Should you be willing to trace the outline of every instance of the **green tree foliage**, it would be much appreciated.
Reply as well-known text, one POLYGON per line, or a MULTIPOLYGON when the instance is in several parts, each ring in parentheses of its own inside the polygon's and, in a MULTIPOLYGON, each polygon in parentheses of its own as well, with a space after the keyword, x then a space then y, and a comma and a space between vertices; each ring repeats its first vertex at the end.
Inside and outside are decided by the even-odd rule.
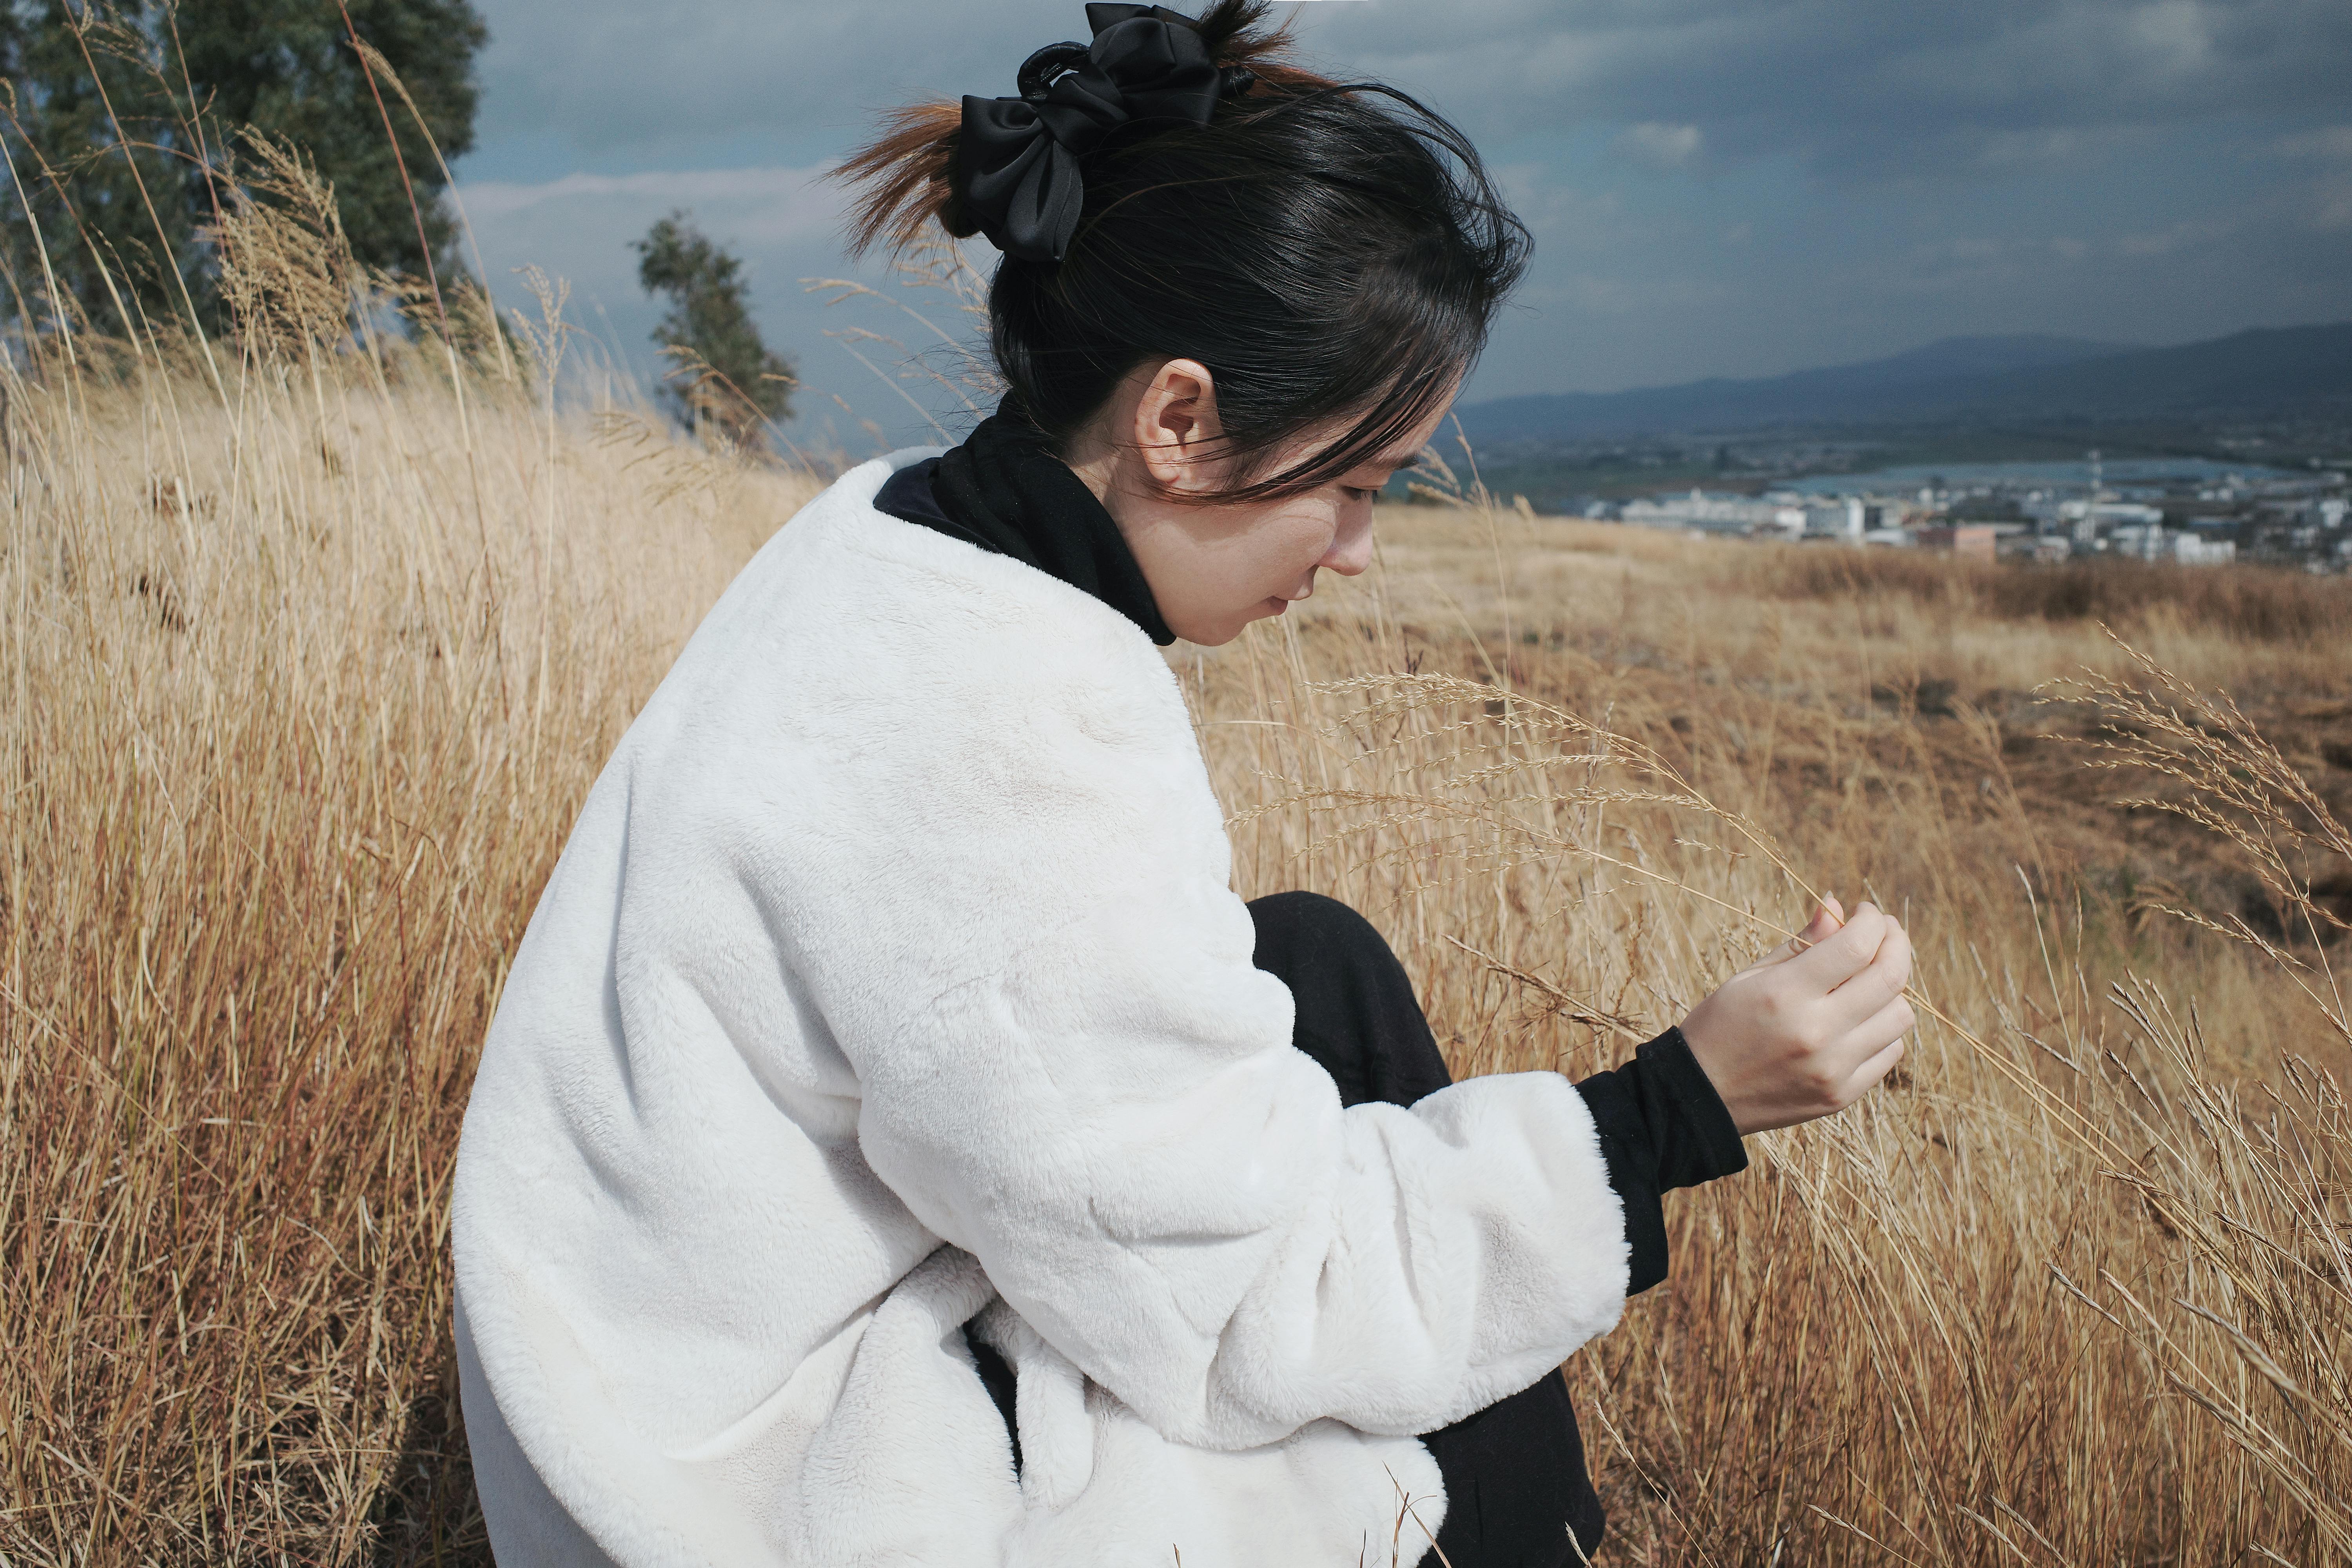
POLYGON ((790 417, 791 362, 766 347, 751 315, 740 259, 697 230, 682 210, 658 221, 643 239, 632 243, 640 257, 640 280, 648 293, 667 297, 671 304, 652 336, 678 364, 665 386, 665 395, 688 424, 714 423, 740 445, 762 446, 765 423, 790 417))
POLYGON ((202 317, 216 314, 210 225, 235 198, 240 139, 259 132, 300 145, 331 185, 356 258, 366 265, 421 276, 428 254, 445 286, 457 275, 443 162, 471 148, 478 95, 473 59, 488 35, 471 0, 348 0, 351 23, 406 87, 406 100, 387 82, 379 105, 336 0, 0 0, 0 69, 9 99, 0 131, 25 191, 0 189, 0 252, 16 291, 9 307, 47 319, 27 298, 43 279, 32 236, 35 219, 62 292, 89 319, 119 331, 122 314, 180 317, 191 300, 202 317), (422 247, 400 166, 404 160, 425 233, 422 247))

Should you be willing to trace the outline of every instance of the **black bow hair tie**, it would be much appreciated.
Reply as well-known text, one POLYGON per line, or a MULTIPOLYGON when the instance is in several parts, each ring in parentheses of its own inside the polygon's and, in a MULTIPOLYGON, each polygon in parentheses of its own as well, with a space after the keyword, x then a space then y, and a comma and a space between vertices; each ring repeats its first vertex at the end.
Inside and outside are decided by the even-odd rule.
POLYGON ((1017 73, 1017 98, 964 96, 953 183, 967 216, 1005 255, 1034 262, 1060 262, 1077 224, 1085 194, 1079 162, 1121 125, 1151 121, 1207 124, 1221 96, 1244 92, 1256 79, 1246 68, 1217 68, 1189 18, 1160 5, 1091 3, 1085 7, 1094 41, 1051 44, 1030 56, 1017 73))

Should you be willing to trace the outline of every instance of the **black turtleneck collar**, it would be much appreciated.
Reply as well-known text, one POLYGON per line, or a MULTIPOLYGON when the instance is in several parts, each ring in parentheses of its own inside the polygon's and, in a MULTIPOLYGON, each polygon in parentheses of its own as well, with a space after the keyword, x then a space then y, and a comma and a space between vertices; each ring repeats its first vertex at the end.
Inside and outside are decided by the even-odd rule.
POLYGON ((1161 647, 1173 642, 1144 575, 1113 519, 1081 479, 1054 454, 1048 437, 1008 407, 1002 407, 963 443, 938 458, 902 468, 887 480, 874 501, 877 510, 1025 563, 1089 595, 1125 616, 1161 647))

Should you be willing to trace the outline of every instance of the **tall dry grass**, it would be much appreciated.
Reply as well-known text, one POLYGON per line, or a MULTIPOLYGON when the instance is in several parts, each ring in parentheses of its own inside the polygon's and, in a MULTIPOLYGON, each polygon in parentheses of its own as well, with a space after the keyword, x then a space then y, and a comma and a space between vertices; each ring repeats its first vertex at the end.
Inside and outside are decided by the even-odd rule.
MULTIPOLYGON (((1394 517, 1381 572, 1319 593, 1311 615, 1186 670, 1237 831, 1245 892, 1305 882, 1357 900, 1403 950, 1459 1071, 1605 1067, 1797 923, 1822 888, 1896 907, 1918 940, 1922 1028, 1890 1085, 1841 1118, 1757 1139, 1750 1173, 1670 1201, 1674 1279, 1571 1367, 1623 1562, 2104 1563, 2352 1561, 2352 1118, 2341 1089, 2352 1033, 2335 963, 2345 924, 2311 886, 2352 863, 2336 810, 2229 700, 2198 692, 2080 616, 2047 616, 2023 649, 1969 598, 1986 588, 1966 566, 1663 540, 1489 510, 1394 517), (2130 905, 2100 889, 2098 855, 2130 851, 2120 830, 2102 843, 2017 784, 2012 760, 2040 749, 2235 847, 2286 919, 2269 928, 2233 911, 2130 905), (2048 734, 2021 736, 1962 693, 2074 673, 2020 715, 2048 734), (1875 571, 1919 583, 1942 569, 1952 581, 1893 601, 1871 590, 1875 571), (1945 718, 1872 695, 1918 690, 1945 680, 1945 718), (1823 590, 1843 570, 1862 592, 1823 590)), ((2151 595, 2128 607, 2129 625, 2184 668, 2345 717, 2352 626, 2339 585, 2251 580, 2240 598, 2336 596, 2299 643, 2151 595)), ((2158 579, 2194 606, 2216 602, 2201 577, 2158 579)))
POLYGON ((446 1182, 476 1049, 510 952, 587 784, 685 635, 747 554, 815 489, 807 478, 702 454, 625 410, 558 412, 561 322, 467 363, 442 346, 347 336, 350 277, 323 206, 257 215, 235 250, 258 299, 241 346, 215 344, 220 384, 188 343, 52 339, 10 369, 0 597, 7 700, 0 1009, 0 1562, 331 1562, 478 1555, 447 1366, 446 1182))
MULTIPOLYGON (((2151 800, 2239 837, 2289 910, 2342 842, 2327 801, 2250 724, 2171 691, 2079 616, 1998 617, 1968 594, 1828 581, 1829 562, 1540 522, 1509 511, 1412 508, 1388 513, 1380 568, 1225 650, 1176 655, 1234 832, 1242 890, 1317 886, 1368 909, 1406 955, 1458 1070, 1592 1069, 1664 1024, 1802 912, 1806 884, 1891 902, 1918 937, 1928 1025, 1897 1082, 1844 1118, 1760 1140, 1753 1172, 1671 1201, 1675 1274, 1571 1367, 1623 1562, 2066 1563, 2352 1561, 2345 1366, 2352 1348, 2344 1026, 2321 906, 2242 928, 2179 892, 2128 900, 2100 880, 2105 818, 2037 784, 2028 729, 2112 743, 2151 800), (2092 685, 2045 710, 2023 689, 2086 666, 2092 685)), ((290 197, 246 244, 246 331, 206 365, 167 334, 49 342, 10 371, 0 622, 9 697, 0 963, 0 1554, 11 1563, 481 1561, 446 1345, 446 1185, 470 1067, 503 967, 589 781, 701 610, 814 481, 683 445, 624 410, 564 405, 561 319, 447 344, 349 335, 331 211, 290 197)), ((2286 641, 2155 600, 2130 606, 2128 635, 2171 670, 2264 702, 2347 699, 2344 622, 2286 641)))

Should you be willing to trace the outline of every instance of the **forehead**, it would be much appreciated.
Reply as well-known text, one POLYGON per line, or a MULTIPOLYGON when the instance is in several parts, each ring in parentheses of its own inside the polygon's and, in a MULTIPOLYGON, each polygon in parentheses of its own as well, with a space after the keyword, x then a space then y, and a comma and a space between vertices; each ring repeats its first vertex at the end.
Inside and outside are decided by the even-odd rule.
POLYGON ((1380 451, 1366 456, 1356 465, 1357 468, 1390 471, 1412 466, 1419 460, 1420 454, 1430 443, 1450 410, 1452 403, 1449 399, 1440 405, 1421 421, 1412 432, 1380 451))
POLYGON ((1422 451, 1429 446, 1450 407, 1450 403, 1441 406, 1407 436, 1381 451, 1368 456, 1359 466, 1370 468, 1392 470, 1412 466, 1418 462, 1422 451))
POLYGON ((1395 467, 1406 466, 1416 460, 1421 450, 1429 445, 1448 418, 1463 379, 1458 374, 1452 378, 1446 389, 1407 436, 1371 460, 1376 464, 1395 467))
MULTIPOLYGON (((1360 458, 1348 472, 1379 471, 1383 473, 1415 465, 1422 451, 1433 441, 1451 413, 1454 395, 1459 390, 1462 379, 1457 374, 1433 405, 1426 411, 1412 428, 1378 451, 1360 458)), ((1342 416, 1330 421, 1327 426, 1297 443, 1297 453, 1302 457, 1344 437, 1351 419, 1342 416)))

